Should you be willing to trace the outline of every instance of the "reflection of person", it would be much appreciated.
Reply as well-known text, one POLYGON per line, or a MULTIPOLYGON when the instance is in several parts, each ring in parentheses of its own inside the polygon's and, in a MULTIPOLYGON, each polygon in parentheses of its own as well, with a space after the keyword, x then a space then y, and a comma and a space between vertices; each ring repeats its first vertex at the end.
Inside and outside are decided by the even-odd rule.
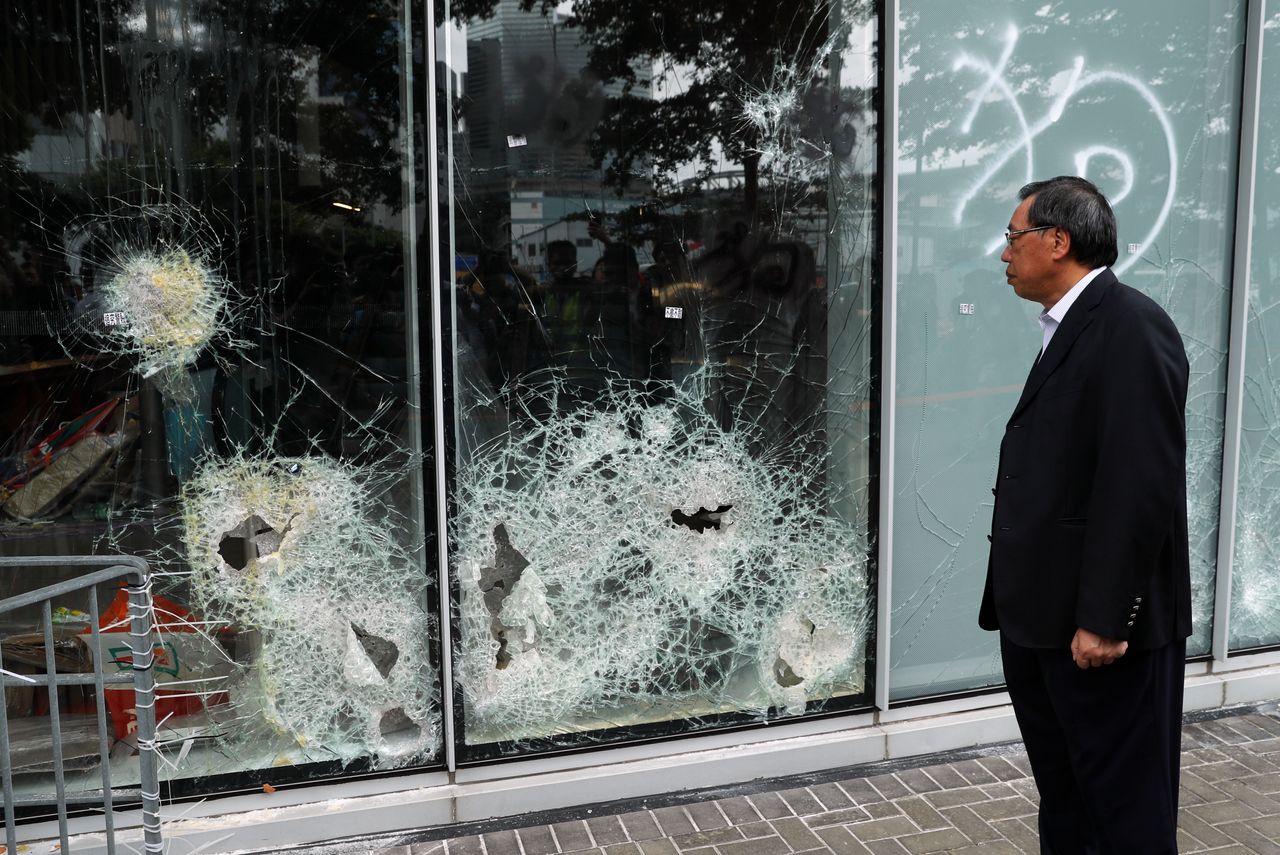
POLYGON ((578 274, 578 250, 572 241, 556 240, 547 244, 547 257, 551 280, 544 289, 543 303, 547 333, 550 340, 550 364, 564 369, 571 386, 576 389, 584 376, 589 376, 593 370, 589 350, 588 337, 593 326, 595 309, 587 278, 578 274))
POLYGON ((1009 226, 1005 273, 1017 296, 1042 304, 1043 348, 1007 425, 1001 448, 988 571, 980 618, 982 628, 999 631, 1006 681, 1040 794, 1040 830, 1042 853, 1174 853, 1185 645, 1191 626, 1185 473, 1185 406, 1189 368, 1179 334, 1166 313, 1152 300, 1119 282, 1108 267, 1117 259, 1115 218, 1098 188, 1081 178, 1061 177, 1025 186, 1009 226))
POLYGON ((560 327, 576 338, 583 326, 588 309, 584 282, 577 272, 578 262, 577 249, 573 242, 566 240, 554 240, 547 244, 547 259, 551 279, 544 291, 544 308, 548 318, 557 322, 560 327))
POLYGON ((677 377, 672 363, 688 364, 701 361, 692 341, 701 324, 693 272, 682 242, 674 237, 655 239, 652 251, 654 262, 645 273, 651 307, 643 319, 645 336, 649 347, 648 357, 650 378, 655 392, 677 377), (680 310, 674 324, 665 319, 665 309, 669 306, 680 310))
POLYGON ((482 256, 476 269, 460 283, 458 294, 458 311, 463 333, 476 353, 486 364, 486 372, 493 387, 497 389, 529 372, 542 368, 545 361, 545 334, 540 325, 540 312, 532 277, 500 254, 491 253, 482 256))
POLYGON ((634 250, 625 244, 608 242, 593 271, 593 283, 598 311, 593 348, 597 364, 621 379, 645 380, 648 375, 647 344, 644 339, 643 319, 647 316, 650 301, 641 284, 639 267, 634 250))

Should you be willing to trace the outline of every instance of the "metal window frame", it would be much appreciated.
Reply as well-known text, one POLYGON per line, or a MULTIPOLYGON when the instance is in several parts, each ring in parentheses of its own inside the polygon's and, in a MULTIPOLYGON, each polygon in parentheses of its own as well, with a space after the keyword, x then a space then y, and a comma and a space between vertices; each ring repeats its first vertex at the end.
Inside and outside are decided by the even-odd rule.
MULTIPOLYGON (((445 355, 440 273, 442 268, 439 214, 439 136, 436 91, 438 83, 436 73, 437 51, 435 47, 437 24, 432 0, 421 0, 420 6, 424 11, 424 62, 427 80, 425 90, 426 144, 429 151, 424 152, 427 207, 430 269, 425 277, 429 288, 430 322, 432 353, 431 377, 432 387, 432 424, 434 455, 435 531, 440 634, 442 739, 446 769, 451 776, 457 769, 456 746, 456 725, 452 700, 454 695, 448 541, 448 510, 449 504, 446 461, 443 456, 447 447, 445 433, 446 409, 443 367, 445 355)), ((452 51, 446 18, 444 60, 446 71, 452 68, 452 51)), ((449 157, 452 161, 452 140, 449 134, 449 157)), ((448 206, 452 209, 452 189, 448 206)))
POLYGON ((1249 295, 1251 276, 1258 155, 1266 0, 1248 0, 1236 195, 1234 255, 1233 259, 1223 452, 1212 643, 1214 663, 1225 663, 1230 653, 1231 607, 1243 421, 1249 295))
POLYGON ((897 334, 898 169, 899 117, 900 0, 884 0, 881 10, 884 41, 882 48, 883 84, 881 121, 883 137, 881 168, 882 190, 880 213, 882 217, 881 306, 879 322, 881 330, 880 427, 878 531, 874 533, 878 544, 876 601, 875 672, 875 706, 883 712, 890 709, 890 673, 894 527, 897 334))

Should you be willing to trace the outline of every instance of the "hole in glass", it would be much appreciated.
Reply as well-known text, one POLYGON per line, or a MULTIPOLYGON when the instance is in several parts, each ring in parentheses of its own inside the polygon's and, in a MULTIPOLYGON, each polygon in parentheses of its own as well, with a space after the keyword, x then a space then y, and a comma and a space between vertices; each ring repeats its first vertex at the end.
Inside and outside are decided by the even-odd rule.
POLYGON ((723 515, 732 509, 732 505, 724 504, 711 511, 701 506, 694 514, 687 514, 678 508, 672 510, 671 517, 674 523, 684 526, 698 533, 703 533, 708 528, 719 530, 723 521, 723 515))

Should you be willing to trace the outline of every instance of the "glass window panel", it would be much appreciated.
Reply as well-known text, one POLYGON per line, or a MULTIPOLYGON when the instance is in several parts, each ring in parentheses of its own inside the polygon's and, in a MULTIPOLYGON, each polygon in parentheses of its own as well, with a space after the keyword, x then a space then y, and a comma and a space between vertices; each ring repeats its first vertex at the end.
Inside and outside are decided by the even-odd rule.
POLYGON ((872 352, 871 272, 875 241, 875 17, 872 3, 761 1, 660 6, 641 15, 622 0, 577 0, 563 3, 492 0, 449 5, 450 24, 438 34, 448 167, 447 271, 454 324, 456 515, 451 533, 459 612, 459 644, 454 670, 461 691, 465 756, 473 757, 794 715, 866 698, 866 638, 872 613, 867 584, 872 352))
POLYGON ((1272 343, 1280 328, 1280 312, 1277 308, 1280 243, 1277 239, 1280 215, 1280 117, 1275 109, 1280 97, 1280 41, 1276 36, 1280 13, 1269 15, 1264 35, 1258 158, 1253 218, 1253 239, 1247 319, 1245 384, 1230 618, 1230 648, 1244 649, 1280 643, 1280 578, 1275 531, 1280 520, 1280 468, 1276 442, 1280 439, 1280 360, 1272 343))
MULTIPOLYGON (((423 134, 404 108, 415 77, 405 63, 405 12, 398 2, 127 0, 93 3, 18 0, 0 14, 0 380, 6 403, 0 410, 0 551, 7 555, 130 553, 146 557, 157 572, 159 716, 168 779, 194 778, 269 769, 278 777, 306 776, 287 767, 316 762, 389 766, 427 762, 438 754, 441 724, 423 533, 414 264, 418 247, 411 160, 423 134)), ((101 657, 109 673, 128 665, 87 643, 87 601, 60 601, 58 636, 73 670, 101 657)), ((36 614, 0 613, 4 666, 38 671, 43 651, 31 651, 36 614)), ((116 783, 128 785, 138 766, 129 739, 131 705, 108 692, 116 783)), ((0 574, 0 598, 74 576, 74 568, 0 574)), ((9 697, 9 716, 28 734, 48 724, 47 697, 9 697)), ((31 736, 22 788, 48 788, 49 759, 31 736)), ((93 713, 93 699, 69 692, 62 711, 93 713)), ((73 785, 100 786, 95 758, 73 785)), ((103 586, 103 610, 121 605, 116 588, 103 586)))
POLYGON ((908 0, 903 5, 900 171, 896 474, 891 665, 894 696, 907 697, 999 684, 1001 678, 996 638, 975 625, 983 584, 999 439, 1041 341, 1036 306, 1016 299, 1002 280, 1002 235, 1022 183, 1061 174, 1082 174, 1097 182, 1114 202, 1120 228, 1119 278, 1161 302, 1181 329, 1192 367, 1188 412, 1190 519, 1195 608, 1194 654, 1208 649, 1212 613, 1244 3, 1234 2, 1071 2, 962 4, 908 0))

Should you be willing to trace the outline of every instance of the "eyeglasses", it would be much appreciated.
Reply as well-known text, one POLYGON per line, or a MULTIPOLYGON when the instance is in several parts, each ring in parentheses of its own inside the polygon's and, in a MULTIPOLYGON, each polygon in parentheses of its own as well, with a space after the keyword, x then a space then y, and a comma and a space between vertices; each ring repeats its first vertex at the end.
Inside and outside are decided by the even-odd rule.
POLYGON ((1024 234, 1056 228, 1056 226, 1050 225, 1010 231, 1005 230, 1005 238, 1009 246, 1012 247, 1014 239, 1024 234))

